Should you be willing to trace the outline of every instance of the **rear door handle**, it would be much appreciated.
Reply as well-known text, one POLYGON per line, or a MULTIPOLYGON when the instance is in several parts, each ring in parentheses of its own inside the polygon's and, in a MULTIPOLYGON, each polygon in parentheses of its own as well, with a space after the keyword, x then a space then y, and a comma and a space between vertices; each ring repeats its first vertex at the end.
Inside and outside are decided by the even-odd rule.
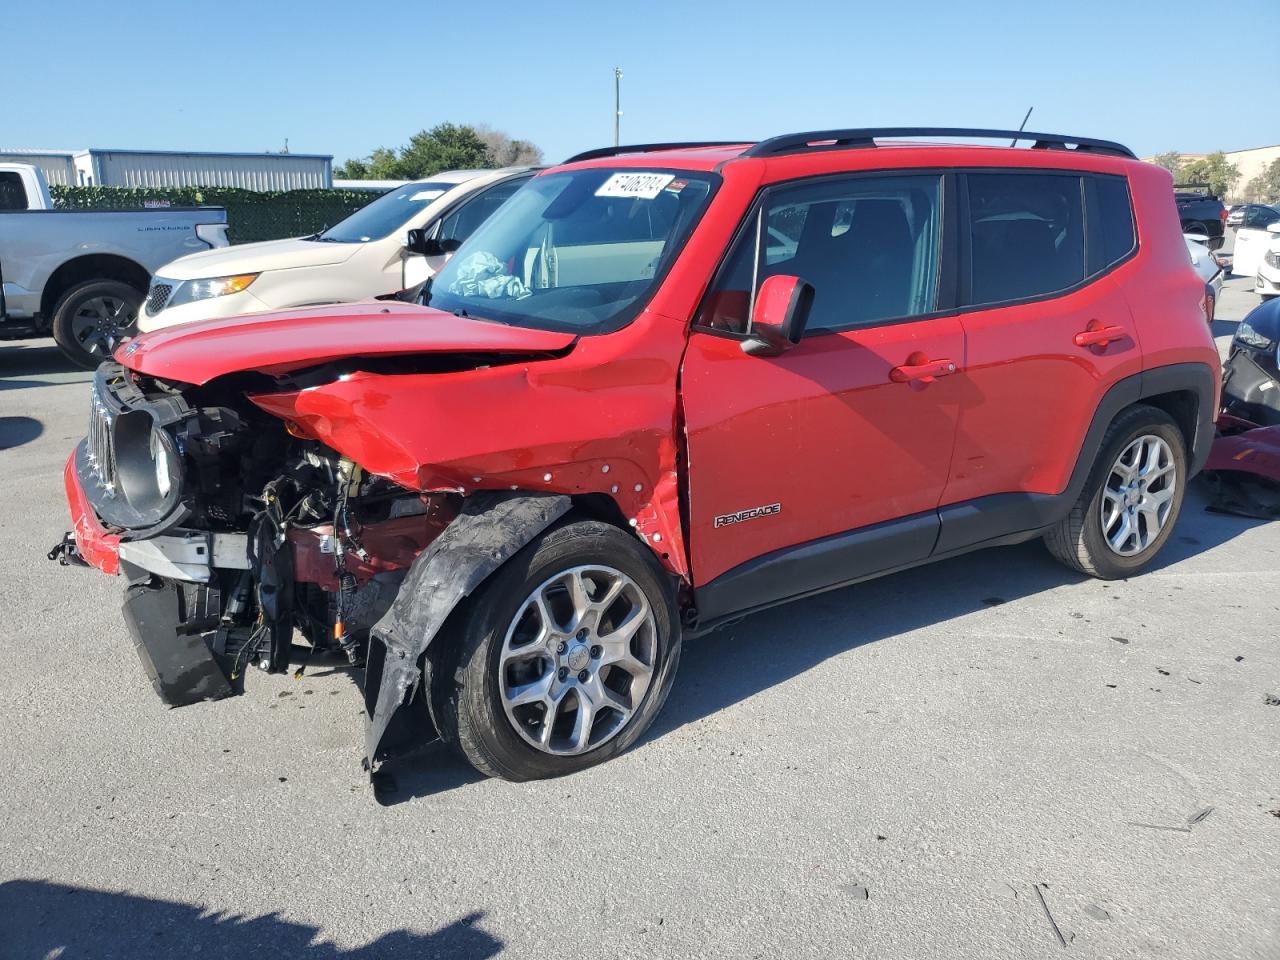
POLYGON ((1074 335, 1074 343, 1080 347, 1093 346, 1106 347, 1110 342, 1122 339, 1128 335, 1124 327, 1116 326, 1104 326, 1095 322, 1087 329, 1074 335))
POLYGON ((893 367, 890 371, 890 379, 894 382, 902 382, 917 381, 928 384, 938 377, 949 375, 956 372, 956 366, 953 361, 946 359, 941 359, 915 364, 909 364, 893 367))

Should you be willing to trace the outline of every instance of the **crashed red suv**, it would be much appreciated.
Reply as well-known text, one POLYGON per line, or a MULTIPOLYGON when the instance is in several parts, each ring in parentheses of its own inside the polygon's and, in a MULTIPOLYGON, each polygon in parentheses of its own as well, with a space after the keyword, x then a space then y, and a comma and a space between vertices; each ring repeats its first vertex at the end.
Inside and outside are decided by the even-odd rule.
POLYGON ((671 689, 683 637, 790 599, 983 547, 1040 538, 1071 569, 1104 578, 1127 577, 1147 565, 1170 536, 1189 479, 1206 460, 1220 367, 1205 320, 1202 284, 1188 263, 1168 173, 1108 141, 1023 133, 1033 150, 918 141, 1009 136, 1008 132, 909 129, 817 131, 748 144, 661 145, 595 151, 535 176, 464 244, 415 304, 329 306, 182 326, 134 339, 96 373, 89 433, 65 467, 75 537, 64 549, 126 580, 124 617, 158 693, 172 705, 221 697, 236 690, 247 666, 282 672, 319 647, 366 663, 367 761, 375 762, 391 714, 414 699, 426 705, 438 731, 483 772, 516 780, 562 774, 608 759, 637 741, 671 689))

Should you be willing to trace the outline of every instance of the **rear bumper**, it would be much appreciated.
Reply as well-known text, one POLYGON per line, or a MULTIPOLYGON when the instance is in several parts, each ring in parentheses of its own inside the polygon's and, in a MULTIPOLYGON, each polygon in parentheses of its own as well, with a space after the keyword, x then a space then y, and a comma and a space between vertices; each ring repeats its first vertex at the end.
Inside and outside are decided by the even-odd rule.
POLYGON ((119 573, 120 536, 108 532, 98 519, 80 483, 76 467, 76 452, 72 451, 64 468, 64 486, 72 523, 72 530, 80 556, 87 562, 106 574, 115 575, 119 573))

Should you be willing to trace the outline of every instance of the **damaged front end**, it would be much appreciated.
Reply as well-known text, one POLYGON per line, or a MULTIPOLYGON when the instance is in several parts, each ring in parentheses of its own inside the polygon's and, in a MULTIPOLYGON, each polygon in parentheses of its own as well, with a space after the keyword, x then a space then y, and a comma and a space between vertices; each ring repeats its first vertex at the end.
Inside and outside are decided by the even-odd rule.
POLYGON ((123 613, 140 658, 160 697, 173 707, 235 693, 248 666, 279 673, 318 650, 331 650, 355 664, 363 662, 370 627, 389 607, 410 564, 458 512, 460 497, 447 494, 422 495, 373 475, 316 440, 289 434, 281 421, 257 408, 247 397, 260 384, 253 375, 226 378, 201 386, 171 383, 110 363, 101 365, 94 382, 89 435, 71 455, 65 478, 74 520, 75 555, 108 573, 122 572, 127 581, 123 613), (295 628, 307 643, 295 649, 295 628))

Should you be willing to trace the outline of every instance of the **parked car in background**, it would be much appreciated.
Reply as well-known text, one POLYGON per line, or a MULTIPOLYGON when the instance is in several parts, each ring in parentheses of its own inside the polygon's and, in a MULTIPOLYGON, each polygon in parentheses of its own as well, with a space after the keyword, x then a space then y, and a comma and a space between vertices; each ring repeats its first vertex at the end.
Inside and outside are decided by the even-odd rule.
POLYGON ((1201 233, 1207 237, 1209 249, 1215 250, 1223 245, 1225 225, 1228 215, 1227 209, 1218 197, 1211 193, 1207 185, 1199 184, 1175 185, 1175 200, 1183 233, 1201 233))
POLYGON ((1208 306, 1209 318, 1210 323, 1216 311, 1216 302, 1220 294, 1223 280, 1224 269, 1217 253, 1208 249, 1208 237, 1198 234, 1184 234, 1184 239, 1193 268, 1205 283, 1207 295, 1210 299, 1208 306))
POLYGON ((1258 266, 1255 283, 1255 292, 1264 298, 1280 296, 1280 221, 1269 225, 1267 229, 1269 240, 1258 266))
POLYGON ((534 173, 535 168, 525 166, 492 170, 447 171, 396 188, 336 224, 312 236, 238 245, 229 249, 197 253, 163 265, 155 272, 137 328, 145 332, 195 320, 262 312, 282 308, 348 302, 388 295, 420 285, 441 267, 449 254, 534 173))
POLYGON ((1280 221, 1280 210, 1272 206, 1250 203, 1242 206, 1235 215, 1235 223, 1232 222, 1232 215, 1228 216, 1228 225, 1239 228, 1252 229, 1264 229, 1271 224, 1280 221))
POLYGON ((1280 222, 1280 214, 1265 224, 1259 225, 1263 217, 1256 217, 1251 224, 1239 226, 1235 232, 1231 271, 1233 275, 1256 278, 1265 261, 1265 257, 1275 237, 1270 228, 1280 222))
POLYGON ((133 333, 152 271, 160 265, 194 251, 212 251, 228 245, 226 211, 217 207, 180 208, 128 211, 55 211, 44 176, 38 168, 25 164, 0 163, 0 341, 52 335, 69 360, 89 369, 109 356, 117 342, 133 333))
POLYGON ((670 692, 684 638, 776 604, 970 550, 1039 538, 1071 570, 1106 579, 1134 577, 1170 540, 1188 483, 1207 457, 1218 400, 1219 358, 1170 198, 1170 175, 1114 142, 1023 132, 899 128, 807 132, 759 142, 604 148, 539 174, 469 237, 422 293, 423 304, 359 304, 208 321, 137 337, 96 373, 88 436, 70 455, 64 475, 75 535, 56 547, 126 579, 124 615, 153 686, 172 705, 231 695, 248 662, 271 672, 289 670, 295 624, 314 645, 365 663, 366 760, 374 766, 391 716, 410 702, 429 712, 443 737, 484 773, 520 781, 564 774, 604 761, 637 742, 670 692), (1016 137, 1038 149, 906 141, 1016 137))
POLYGON ((1246 204, 1232 204, 1228 209, 1228 213, 1226 221, 1226 226, 1231 227, 1238 226, 1243 216, 1243 211, 1246 204))

